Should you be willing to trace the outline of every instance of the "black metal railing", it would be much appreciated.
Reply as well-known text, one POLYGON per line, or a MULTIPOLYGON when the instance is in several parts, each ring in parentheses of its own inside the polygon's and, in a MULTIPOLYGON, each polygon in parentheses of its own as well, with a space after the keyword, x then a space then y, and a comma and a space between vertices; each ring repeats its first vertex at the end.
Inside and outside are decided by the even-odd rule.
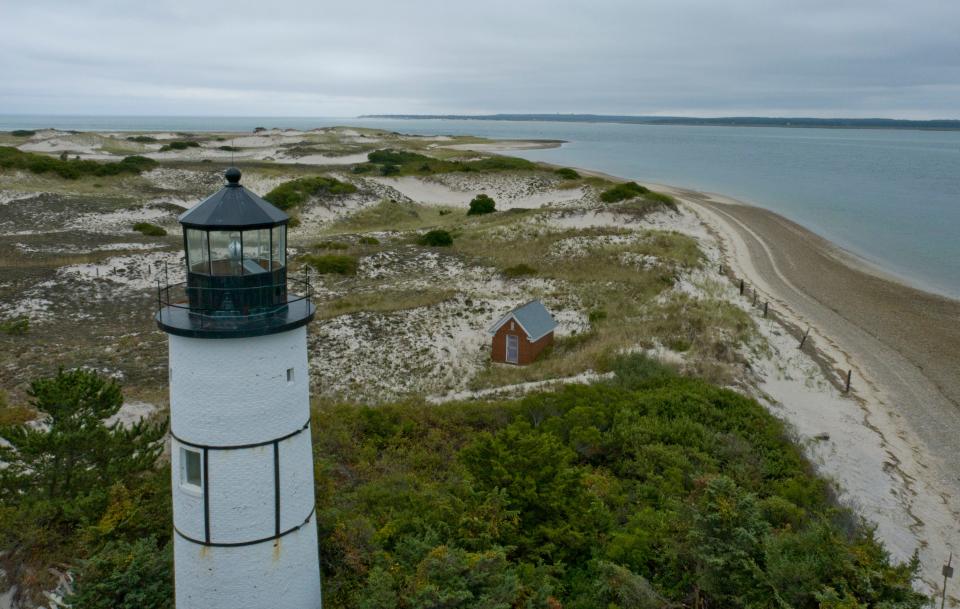
POLYGON ((194 329, 213 329, 244 328, 288 322, 292 318, 309 316, 313 313, 312 299, 314 291, 309 279, 303 281, 287 277, 286 283, 271 286, 229 287, 212 287, 192 285, 186 281, 167 285, 157 284, 157 320, 164 325, 180 326, 187 322, 194 329), (276 294, 284 296, 278 301, 276 294))

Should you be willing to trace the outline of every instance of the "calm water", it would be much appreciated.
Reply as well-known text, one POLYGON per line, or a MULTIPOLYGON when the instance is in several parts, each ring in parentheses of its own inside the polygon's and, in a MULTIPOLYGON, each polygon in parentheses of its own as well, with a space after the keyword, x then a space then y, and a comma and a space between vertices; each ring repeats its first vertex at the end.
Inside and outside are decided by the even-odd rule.
POLYGON ((521 151, 514 154, 535 160, 589 168, 633 179, 671 184, 726 194, 776 211, 920 287, 960 298, 960 132, 715 127, 492 121, 358 119, 341 118, 67 117, 0 116, 0 130, 50 127, 83 130, 249 131, 255 127, 306 128, 337 125, 365 126, 419 134, 468 134, 499 138, 545 138, 569 141, 559 149, 521 151))

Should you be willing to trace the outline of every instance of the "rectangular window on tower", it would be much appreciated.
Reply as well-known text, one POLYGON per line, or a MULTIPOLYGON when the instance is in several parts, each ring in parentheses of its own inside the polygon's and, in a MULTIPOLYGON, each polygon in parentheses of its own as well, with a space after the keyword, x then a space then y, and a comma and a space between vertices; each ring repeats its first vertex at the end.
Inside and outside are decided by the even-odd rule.
POLYGON ((201 491, 203 483, 202 474, 202 456, 200 451, 184 447, 180 448, 180 485, 186 489, 196 491, 201 491))
POLYGON ((294 368, 288 368, 286 371, 286 378, 288 383, 293 383, 295 379, 294 372, 294 368))

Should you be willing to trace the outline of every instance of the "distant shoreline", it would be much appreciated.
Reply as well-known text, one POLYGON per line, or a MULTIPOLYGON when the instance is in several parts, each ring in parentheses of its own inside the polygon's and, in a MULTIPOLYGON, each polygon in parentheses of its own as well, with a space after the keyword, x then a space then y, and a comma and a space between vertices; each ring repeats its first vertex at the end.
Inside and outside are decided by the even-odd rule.
POLYGON ((356 117, 362 119, 418 120, 460 120, 589 123, 692 126, 811 128, 850 129, 885 129, 935 131, 960 131, 960 120, 948 119, 919 120, 872 118, 857 119, 851 118, 771 117, 727 117, 707 118, 672 116, 649 116, 570 114, 527 114, 451 115, 431 114, 419 115, 397 114, 375 114, 356 117))

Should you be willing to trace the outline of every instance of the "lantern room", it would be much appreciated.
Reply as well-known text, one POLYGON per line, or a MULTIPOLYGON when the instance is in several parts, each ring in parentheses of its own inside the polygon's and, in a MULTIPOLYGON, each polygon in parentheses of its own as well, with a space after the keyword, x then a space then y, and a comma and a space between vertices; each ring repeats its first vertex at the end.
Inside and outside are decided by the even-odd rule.
POLYGON ((287 214, 240 185, 241 171, 231 167, 225 174, 227 184, 220 190, 180 216, 179 221, 183 228, 186 268, 186 283, 160 288, 158 322, 164 330, 175 332, 180 323, 175 323, 173 329, 166 327, 164 313, 171 320, 188 321, 187 335, 256 335, 287 329, 290 325, 280 319, 288 315, 290 305, 299 302, 312 319, 313 308, 309 301, 309 285, 303 284, 305 296, 288 295, 286 255, 287 214))

